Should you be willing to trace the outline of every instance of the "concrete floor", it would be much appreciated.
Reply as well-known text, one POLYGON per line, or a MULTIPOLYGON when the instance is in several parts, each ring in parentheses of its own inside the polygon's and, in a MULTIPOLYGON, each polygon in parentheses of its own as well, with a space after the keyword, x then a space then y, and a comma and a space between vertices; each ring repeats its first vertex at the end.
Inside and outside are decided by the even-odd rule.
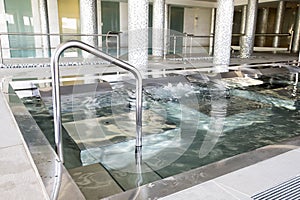
MULTIPOLYGON (((15 69, 3 67, 0 71, 1 84, 0 101, 0 111, 1 109, 0 124, 2 130, 0 134, 0 153, 2 161, 0 165, 1 170, 0 183, 1 198, 6 199, 49 199, 47 190, 44 185, 36 166, 17 124, 8 105, 6 97, 7 89, 7 83, 13 78, 38 77, 51 77, 50 72, 50 68, 46 67, 28 68, 15 69)), ((162 199, 251 199, 251 196, 258 192, 265 190, 300 174, 300 150, 297 145, 292 145, 284 148, 292 151, 286 152, 276 156, 238 170, 188 188, 183 188, 184 190, 170 194, 166 193, 162 199)), ((279 55, 269 54, 258 54, 247 60, 242 60, 238 58, 233 58, 231 64, 243 64, 269 62, 289 61, 296 60, 299 56, 288 54, 279 55)), ((61 75, 75 75, 79 70, 74 67, 67 67, 61 70, 61 75)), ((138 189, 138 199, 144 199, 148 193, 142 193, 144 187, 151 187, 151 185, 146 185, 138 189)), ((198 62, 193 63, 194 66, 199 65, 207 67, 211 65, 210 61, 205 61, 206 64, 198 62)), ((127 194, 123 193, 107 199, 123 199, 127 194)), ((96 67, 92 67, 91 69, 85 70, 91 73, 96 73, 100 69, 96 67)), ((71 199, 65 195, 63 199, 71 199)), ((77 199, 83 198, 79 195, 77 199)), ((129 191, 128 194, 132 193, 134 191, 129 191)), ((75 198, 74 194, 69 194, 75 198)))

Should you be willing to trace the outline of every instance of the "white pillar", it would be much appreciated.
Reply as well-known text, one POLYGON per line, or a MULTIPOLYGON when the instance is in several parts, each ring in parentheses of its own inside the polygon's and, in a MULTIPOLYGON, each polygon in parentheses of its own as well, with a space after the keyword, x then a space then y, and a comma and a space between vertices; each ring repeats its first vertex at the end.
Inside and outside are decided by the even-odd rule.
POLYGON ((223 72, 228 71, 228 66, 230 62, 231 45, 232 29, 233 18, 234 8, 234 1, 232 0, 218 0, 218 4, 217 8, 216 19, 214 45, 214 52, 213 63, 217 72, 223 72))
POLYGON ((46 35, 43 35, 42 38, 42 42, 43 56, 46 58, 51 57, 50 52, 50 42, 49 29, 48 12, 47 0, 39 0, 40 19, 41 21, 41 33, 46 35))
POLYGON ((33 32, 38 35, 32 36, 29 37, 34 37, 35 53, 35 57, 37 58, 48 57, 48 55, 44 56, 43 49, 43 36, 39 34, 44 33, 42 32, 41 13, 42 12, 40 9, 40 0, 31 0, 32 18, 33 32))
POLYGON ((169 15, 168 17, 169 11, 169 5, 165 3, 164 14, 164 58, 165 60, 168 53, 169 41, 169 15))
POLYGON ((242 9, 242 14, 241 23, 240 32, 241 34, 245 34, 246 21, 247 15, 247 5, 244 5, 242 9))
POLYGON ((295 53, 299 51, 300 34, 300 7, 299 5, 296 19, 294 26, 295 27, 294 30, 294 35, 293 39, 292 52, 295 53))
MULTIPOLYGON (((49 28, 49 32, 52 34, 58 34, 60 33, 59 26, 58 9, 58 5, 57 1, 49 0, 47 1, 48 7, 48 12, 49 28)), ((56 47, 60 44, 60 36, 58 35, 54 35, 56 36, 51 36, 50 39, 51 48, 51 52, 54 52, 56 47)))
POLYGON ((161 57, 163 56, 164 46, 164 23, 165 19, 164 17, 165 11, 164 13, 165 7, 165 0, 154 0, 153 3, 153 17, 152 36, 152 55, 155 56, 161 57))
POLYGON ((148 22, 149 4, 149 0, 128 0, 128 54, 129 62, 134 66, 138 68, 141 72, 145 72, 148 66, 148 22))
MULTIPOLYGON (((98 30, 97 27, 97 0, 80 0, 80 20, 81 30, 81 34, 85 34, 92 35, 94 36, 81 36, 81 40, 86 43, 94 47, 98 48, 98 39, 96 35, 98 30)), ((83 53, 84 57, 88 55, 83 53)))
POLYGON ((209 54, 210 56, 213 55, 214 51, 214 40, 215 26, 216 12, 216 8, 212 8, 211 12, 211 16, 210 31, 209 46, 209 54))
MULTIPOLYGON (((102 25, 101 10, 101 0, 97 0, 97 7, 96 11, 97 15, 97 30, 98 32, 96 33, 102 33, 102 25)), ((96 38, 98 38, 98 47, 102 47, 102 36, 96 38)))
POLYGON ((240 57, 243 58, 248 58, 252 55, 253 51, 255 36, 256 22, 257 16, 258 0, 248 0, 247 13, 247 17, 245 31, 245 36, 242 37, 241 48, 240 53, 240 57))
MULTIPOLYGON (((261 20, 260 18, 259 23, 260 21, 259 26, 260 24, 259 29, 257 32, 263 34, 267 33, 268 24, 269 8, 262 8, 261 20)), ((258 40, 258 46, 263 47, 265 44, 266 40, 266 36, 261 36, 257 38, 258 40)))
MULTIPOLYGON (((10 56, 9 44, 9 40, 8 35, 0 35, 0 45, 1 49, 0 56, 0 65, 3 63, 1 63, 3 59, 4 58, 10 58, 11 54, 10 56)), ((0 32, 7 33, 8 31, 6 23, 6 16, 4 0, 0 0, 0 32)))
MULTIPOLYGON (((283 21, 285 13, 286 2, 284 1, 280 1, 278 4, 276 16, 275 26, 274 31, 274 33, 278 33, 277 34, 281 33, 282 25, 283 25, 283 21)), ((276 36, 275 35, 273 42, 273 47, 278 47, 280 44, 280 37, 276 36)))
MULTIPOLYGON (((243 36, 243 34, 245 34, 246 21, 247 17, 247 5, 244 5, 242 8, 242 15, 240 28, 240 32, 243 36)), ((239 40, 239 44, 241 47, 242 43, 242 36, 241 36, 239 40)))

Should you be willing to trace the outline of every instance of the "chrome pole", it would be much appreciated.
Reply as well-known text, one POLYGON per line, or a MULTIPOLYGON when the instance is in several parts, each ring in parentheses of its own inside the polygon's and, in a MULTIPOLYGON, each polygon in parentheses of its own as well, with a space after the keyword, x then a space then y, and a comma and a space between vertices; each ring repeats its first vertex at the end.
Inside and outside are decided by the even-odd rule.
POLYGON ((176 54, 176 41, 177 39, 175 35, 174 34, 173 41, 174 39, 173 43, 174 47, 173 45, 173 54, 176 54))
MULTIPOLYGON (((61 55, 66 49, 73 48, 79 48, 83 50, 101 58, 126 70, 130 72, 135 76, 136 80, 136 149, 140 149, 142 146, 142 77, 139 71, 133 66, 123 61, 102 52, 89 45, 79 41, 69 41, 59 45, 51 58, 51 63, 52 85, 53 89, 52 93, 53 107, 54 122, 55 142, 55 150, 59 158, 58 162, 61 162, 61 165, 64 162, 63 153, 61 118, 61 111, 60 88, 59 65, 59 59, 61 55)), ((59 191, 60 184, 61 180, 61 169, 59 169, 58 179, 60 179, 57 185, 58 189, 56 190, 59 191)), ((58 197, 58 191, 54 195, 55 199, 58 197)))

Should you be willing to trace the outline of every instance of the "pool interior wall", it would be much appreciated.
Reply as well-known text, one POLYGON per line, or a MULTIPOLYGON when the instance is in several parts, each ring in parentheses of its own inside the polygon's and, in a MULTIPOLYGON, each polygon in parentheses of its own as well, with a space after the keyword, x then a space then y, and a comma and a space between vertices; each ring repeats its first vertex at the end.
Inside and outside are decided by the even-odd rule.
MULTIPOLYGON (((237 94, 239 94, 239 96, 244 97, 245 95, 248 95, 248 94, 245 94, 243 92, 244 92, 243 89, 241 91, 236 91, 237 94)), ((206 114, 209 113, 209 110, 205 109, 205 105, 201 108, 201 112, 206 113, 206 114), (204 108, 203 108, 204 107, 204 108)), ((285 108, 286 110, 287 111, 286 116, 288 116, 289 115, 289 108, 285 108)), ((266 101, 267 100, 261 97, 261 95, 258 95, 260 99, 261 98, 262 99, 262 101, 266 101)), ((283 101, 279 101, 278 105, 280 105, 281 103, 287 103, 283 101)), ((78 171, 76 171, 76 169, 75 168, 73 168, 74 169, 74 174, 76 174, 77 173, 78 174, 78 171), (77 172, 75 173, 75 172, 77 172)), ((278 84, 278 81, 276 82, 276 79, 274 83, 275 83, 275 85, 278 84)), ((267 143, 264 144, 264 145, 270 144, 270 143, 268 143, 268 142, 270 142, 269 140, 267 143)), ((284 104, 284 106, 283 107, 287 105, 287 106, 289 106, 289 104, 284 104)), ((251 91, 250 91, 250 96, 254 95, 251 93, 251 91)), ((160 180, 162 177, 161 176, 158 176, 160 180)), ((263 104, 267 104, 267 102, 263 102, 263 104)), ((84 169, 81 169, 81 172, 84 171, 84 169)), ((191 77, 191 79, 196 77, 191 77)), ((155 180, 150 180, 150 181, 155 181, 155 180)), ((166 170, 167 171, 167 174, 169 170, 166 170)), ((136 179, 136 177, 132 179, 136 179)), ((258 105, 260 107, 261 105, 258 105)), ((95 170, 95 169, 92 169, 92 170, 95 170)), ((179 170, 179 172, 182 172, 179 170)), ((111 174, 108 174, 108 175, 111 175, 111 174)), ((130 187, 127 188, 130 189, 130 187)), ((121 188, 121 189, 124 189, 124 188, 121 188)), ((267 79, 269 78, 267 77, 267 79)), ((255 106, 257 106, 256 104, 255 106)), ((277 107, 276 105, 275 107, 277 107)), ((120 174, 122 176, 122 174, 120 174)), ((127 184, 127 182, 125 184, 127 184)), ((297 105, 295 102, 296 105, 297 105)), ((276 111, 276 108, 275 108, 276 111)), ((297 124, 297 121, 296 121, 297 124)), ((74 165, 75 166, 76 164, 74 165)), ((119 192, 119 191, 116 191, 119 192)), ((271 142, 271 143, 273 143, 271 142)), ((280 82, 280 81, 279 81, 280 82)), ((272 89, 272 88, 271 89, 272 89)), ((274 89, 274 88, 273 88, 274 89)), ((275 88, 276 89, 276 88, 275 88)), ((263 91, 264 92, 264 91, 263 91)), ((246 92, 247 93, 247 92, 246 92)), ((299 93, 299 92, 298 92, 299 93)), ((299 96, 299 95, 298 96, 299 96)), ((270 100, 270 99, 269 99, 270 100)), ((283 99, 284 100, 284 99, 283 99)), ((238 102, 238 101, 237 101, 238 102)), ((296 101, 297 102, 297 101, 296 101)), ((28 103, 28 102, 27 102, 28 103)), ((292 105, 292 104, 291 104, 292 105)), ((263 106, 262 107, 263 107, 263 106)), ((268 106, 267 106, 268 107, 268 106)), ((279 106, 280 107, 280 106, 279 106)), ((297 117, 297 116, 296 116, 297 117)), ((297 119, 297 118, 296 118, 297 119)), ((298 124, 299 124, 299 123, 298 124)), ((199 141, 199 140, 198 140, 199 141)), ((257 147, 256 147, 257 148, 257 147)), ((72 167, 71 168, 72 168, 72 167)), ((192 167, 191 167, 192 168, 192 167)), ((96 174, 96 173, 95 173, 96 174)), ((79 181, 80 182, 80 181, 79 181)), ((131 181, 130 182, 131 182, 131 181)), ((146 183, 146 182, 145 182, 146 183)), ((124 187, 124 186, 123 186, 124 187)))

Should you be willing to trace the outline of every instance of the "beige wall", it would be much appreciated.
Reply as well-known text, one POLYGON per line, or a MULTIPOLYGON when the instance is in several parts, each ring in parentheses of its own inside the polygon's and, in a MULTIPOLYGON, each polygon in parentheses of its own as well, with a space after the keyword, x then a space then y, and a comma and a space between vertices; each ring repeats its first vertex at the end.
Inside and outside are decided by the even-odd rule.
MULTIPOLYGON (((185 8, 184 15, 184 32, 190 34, 192 34, 200 36, 209 35, 210 33, 211 14, 212 10, 211 8, 185 8)), ((209 44, 209 38, 199 39, 195 39, 194 37, 193 41, 193 45, 195 44, 203 46, 208 46, 209 44)))

